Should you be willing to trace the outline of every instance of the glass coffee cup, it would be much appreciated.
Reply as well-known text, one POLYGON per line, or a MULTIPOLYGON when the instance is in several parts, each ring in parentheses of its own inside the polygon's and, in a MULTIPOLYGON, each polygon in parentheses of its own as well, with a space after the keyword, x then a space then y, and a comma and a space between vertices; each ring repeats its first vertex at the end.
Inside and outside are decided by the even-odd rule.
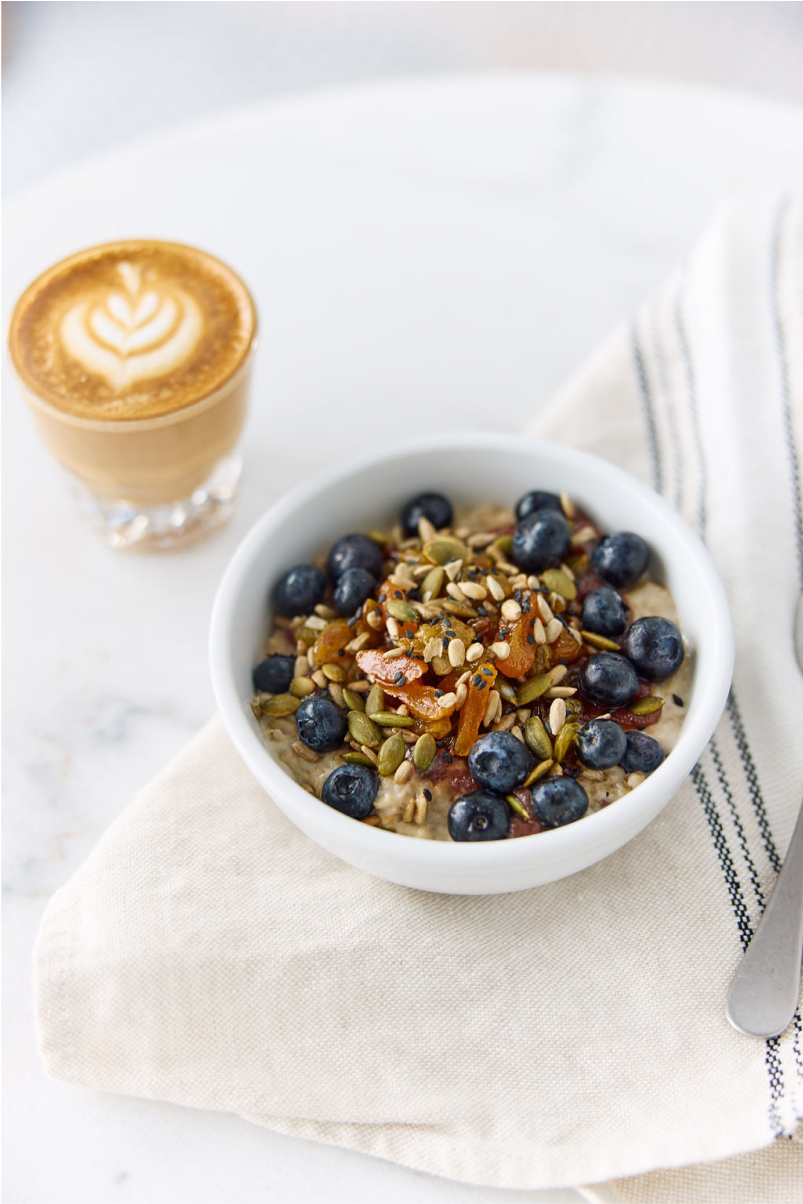
POLYGON ((244 423, 257 328, 256 308, 246 286, 226 264, 199 249, 159 240, 128 240, 92 247, 54 265, 30 285, 15 306, 8 335, 11 360, 44 443, 68 473, 83 506, 113 547, 169 548, 193 541, 222 525, 231 513, 242 464, 237 447, 244 423))

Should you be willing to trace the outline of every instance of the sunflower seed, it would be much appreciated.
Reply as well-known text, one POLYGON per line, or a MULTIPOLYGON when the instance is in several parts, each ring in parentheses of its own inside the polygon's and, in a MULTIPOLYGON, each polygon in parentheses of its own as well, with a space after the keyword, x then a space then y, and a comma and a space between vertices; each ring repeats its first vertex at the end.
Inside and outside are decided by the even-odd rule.
POLYGON ((407 802, 402 817, 403 822, 407 823, 411 823, 413 819, 415 808, 415 797, 411 797, 407 802))
POLYGON ((463 564, 463 560, 455 560, 449 562, 443 566, 446 575, 451 582, 455 582, 461 571, 463 564))
POLYGON ((428 810, 428 801, 425 795, 422 793, 416 797, 415 806, 415 822, 422 826, 426 821, 428 810))
POLYGON ((439 707, 443 710, 454 707, 457 700, 455 692, 446 692, 438 700, 439 707))
POLYGON ((311 667, 308 658, 304 655, 298 655, 296 658, 294 668, 294 677, 303 677, 308 676, 311 667))
POLYGON ((563 698, 557 698, 551 703, 548 721, 553 737, 557 736, 566 720, 566 707, 563 698))
POLYGON ((554 686, 546 691, 544 697, 551 699, 561 698, 562 699, 571 699, 577 692, 576 688, 561 686, 554 686))
POLYGON ((496 537, 493 533, 482 532, 478 532, 466 538, 467 545, 471 548, 482 548, 493 542, 496 537))
POLYGON ((574 548, 596 540, 596 534, 593 527, 587 525, 577 529, 572 534, 571 543, 574 548))
POLYGON ((521 728, 518 724, 514 724, 514 725, 511 729, 511 734, 520 741, 524 744, 524 738, 523 733, 521 728))
POLYGON ((497 709, 501 712, 502 703, 500 693, 494 689, 489 692, 483 720, 483 726, 488 727, 494 720, 497 716, 497 709))
POLYGON ((400 629, 395 619, 390 615, 386 620, 386 627, 389 637, 394 641, 398 640, 400 633, 400 629))
POLYGON ((384 651, 381 655, 383 660, 388 661, 395 659, 406 654, 406 648, 399 646, 384 651))
POLYGON ((540 584, 538 576, 533 575, 527 576, 527 585, 531 591, 535 591, 539 589, 540 584))
POLYGON ((346 645, 346 651, 354 653, 362 650, 367 644, 371 638, 368 632, 362 632, 346 645))
POLYGON ((576 513, 576 509, 570 497, 566 491, 562 491, 560 495, 561 506, 565 515, 569 519, 575 518, 576 513))
POLYGON ((413 763, 407 760, 403 760, 394 773, 394 782, 399 785, 405 784, 412 776, 414 772, 413 763))
POLYGON ((373 766, 377 766, 377 754, 367 744, 363 744, 358 747, 362 753, 370 762, 373 766))
POLYGON ((505 597, 505 589, 496 577, 489 575, 486 579, 487 585, 492 597, 498 602, 503 600, 505 597))
POLYGON ((456 696, 456 702, 455 709, 459 711, 464 704, 467 697, 467 686, 463 683, 457 685, 455 692, 456 696))
POLYGON ((502 641, 498 641, 491 644, 489 650, 491 652, 500 660, 506 660, 510 655, 511 650, 509 645, 502 641))
POLYGON ((549 671, 552 682, 553 685, 557 685, 566 677, 568 670, 566 665, 558 664, 549 671))
POLYGON ((466 649, 462 640, 458 638, 454 638, 449 642, 448 649, 448 657, 453 667, 458 668, 462 666, 465 660, 466 649))
POLYGON ((418 535, 422 543, 434 539, 437 534, 437 530, 430 520, 426 518, 423 514, 419 519, 418 524, 418 535))
POLYGON ((449 614, 463 618, 477 618, 477 612, 467 601, 462 603, 452 598, 447 598, 443 604, 443 610, 449 614))
POLYGON ((500 609, 503 617, 510 622, 514 622, 520 618, 522 613, 520 605, 514 599, 510 598, 503 602, 500 609))
POLYGON ((545 630, 546 640, 548 644, 552 644, 556 642, 563 630, 563 626, 559 619, 553 618, 546 625, 545 630))
POLYGON ((483 645, 478 642, 474 642, 466 651, 465 656, 467 663, 474 663, 481 657, 484 651, 483 645))
POLYGON ((449 596, 461 603, 468 603, 468 597, 457 583, 450 581, 446 587, 446 591, 449 596))
POLYGON ((487 589, 482 585, 476 582, 470 581, 465 581, 460 583, 460 587, 465 595, 471 599, 479 601, 484 601, 488 595, 487 589))
POLYGON ((536 643, 542 645, 546 643, 546 636, 544 626, 540 618, 535 618, 533 625, 533 632, 536 643))
POLYGON ((320 758, 319 755, 299 740, 297 740, 292 743, 291 747, 294 752, 303 759, 311 763, 319 762, 320 758))
POLYGON ((644 775, 637 772, 632 772, 626 779, 626 785, 631 789, 633 789, 644 781, 644 775))
POLYGON ((553 617, 552 612, 545 598, 540 593, 536 597, 536 605, 544 624, 548 623, 553 617))
POLYGON ((326 678, 322 671, 318 668, 311 676, 316 685, 323 689, 325 689, 328 683, 326 678))
POLYGON ((493 730, 498 731, 508 731, 515 725, 515 714, 511 712, 493 723, 493 730))

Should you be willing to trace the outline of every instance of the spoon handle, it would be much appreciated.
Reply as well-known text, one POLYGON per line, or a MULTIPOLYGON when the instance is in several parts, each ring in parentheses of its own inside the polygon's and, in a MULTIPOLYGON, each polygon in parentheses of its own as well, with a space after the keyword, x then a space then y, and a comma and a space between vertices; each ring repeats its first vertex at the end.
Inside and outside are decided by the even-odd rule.
POLYGON ((734 975, 727 997, 726 1016, 733 1027, 744 1034, 760 1038, 778 1036, 792 1021, 799 996, 803 950, 803 808, 801 808, 783 865, 758 927, 734 975))

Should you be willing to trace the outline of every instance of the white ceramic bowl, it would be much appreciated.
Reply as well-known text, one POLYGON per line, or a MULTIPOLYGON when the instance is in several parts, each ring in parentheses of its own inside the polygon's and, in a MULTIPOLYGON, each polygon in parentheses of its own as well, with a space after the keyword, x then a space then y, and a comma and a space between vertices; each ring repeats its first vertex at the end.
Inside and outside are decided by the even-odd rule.
POLYGON ((395 883, 442 893, 487 894, 517 891, 562 878, 602 860, 640 832, 670 800, 706 746, 724 707, 732 676, 733 635, 725 594, 705 548, 683 521, 655 493, 611 464, 564 446, 522 437, 479 432, 410 442, 364 456, 307 481, 272 507, 255 525, 235 553, 223 577, 213 608, 210 638, 211 675, 217 702, 233 743, 258 782, 282 811, 310 838, 350 864, 395 883), (407 499, 430 487, 443 492, 458 506, 486 502, 510 506, 532 488, 567 492, 608 531, 631 530, 643 536, 652 548, 651 575, 668 586, 674 596, 694 667, 693 689, 676 747, 646 782, 615 803, 572 824, 531 836, 494 842, 458 843, 415 839, 366 826, 330 808, 303 790, 273 756, 251 711, 251 673, 269 629, 271 587, 288 568, 326 550, 336 538, 351 531, 390 527, 407 499))

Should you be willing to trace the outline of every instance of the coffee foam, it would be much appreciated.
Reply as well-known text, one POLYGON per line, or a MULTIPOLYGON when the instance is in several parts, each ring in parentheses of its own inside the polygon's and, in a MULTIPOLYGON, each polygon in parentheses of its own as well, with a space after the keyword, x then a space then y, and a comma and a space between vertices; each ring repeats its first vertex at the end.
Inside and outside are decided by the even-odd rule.
POLYGON ((256 324, 252 300, 239 278, 221 262, 202 252, 179 244, 135 240, 93 248, 53 266, 30 286, 18 303, 12 319, 9 341, 14 366, 28 388, 43 400, 79 418, 107 421, 155 418, 189 406, 219 390, 236 372, 250 351, 256 324))

